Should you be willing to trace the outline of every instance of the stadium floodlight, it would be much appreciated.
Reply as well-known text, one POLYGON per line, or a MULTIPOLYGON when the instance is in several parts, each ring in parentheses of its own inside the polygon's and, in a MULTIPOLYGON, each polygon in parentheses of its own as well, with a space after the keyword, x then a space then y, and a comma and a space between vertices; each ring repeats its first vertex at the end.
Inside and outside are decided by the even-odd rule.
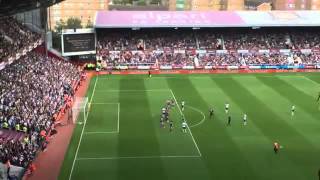
POLYGON ((81 124, 85 122, 87 118, 87 114, 89 110, 88 99, 88 97, 75 97, 74 99, 74 103, 72 109, 72 121, 75 125, 76 122, 81 123, 81 124))

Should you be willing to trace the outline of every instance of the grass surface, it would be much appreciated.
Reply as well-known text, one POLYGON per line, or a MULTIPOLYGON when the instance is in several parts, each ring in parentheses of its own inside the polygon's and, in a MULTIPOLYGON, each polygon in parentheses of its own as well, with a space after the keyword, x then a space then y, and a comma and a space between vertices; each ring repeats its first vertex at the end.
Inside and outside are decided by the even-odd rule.
POLYGON ((100 76, 92 79, 87 95, 91 101, 90 110, 86 123, 76 127, 60 173, 59 180, 100 180, 104 179, 113 180, 176 180, 180 179, 189 180, 205 180, 209 179, 224 180, 308 180, 318 179, 317 174, 320 165, 320 116, 319 105, 316 100, 320 87, 320 77, 318 73, 298 73, 294 74, 261 74, 239 75, 161 75, 150 78, 141 75, 123 76, 100 76), (176 105, 169 116, 174 122, 174 131, 170 133, 168 127, 162 129, 159 124, 160 110, 168 98, 175 98, 179 103, 184 100, 187 106, 183 112, 191 131, 184 134, 181 130, 181 111, 176 105), (227 117, 224 111, 224 106, 226 102, 230 103, 230 114, 232 118, 232 126, 226 127, 227 117), (278 154, 274 154, 272 145, 277 140, 283 147, 278 154), (208 118, 208 107, 214 107, 215 115, 213 119, 208 118), (248 125, 243 127, 242 120, 243 112, 248 114, 248 125), (297 106, 295 116, 291 117, 291 105, 297 106))

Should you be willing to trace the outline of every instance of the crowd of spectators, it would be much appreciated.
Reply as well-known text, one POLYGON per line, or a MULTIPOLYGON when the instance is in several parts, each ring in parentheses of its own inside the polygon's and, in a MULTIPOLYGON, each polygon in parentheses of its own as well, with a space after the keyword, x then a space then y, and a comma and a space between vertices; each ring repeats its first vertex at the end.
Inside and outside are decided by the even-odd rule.
POLYGON ((199 65, 202 66, 216 66, 233 65, 239 65, 241 64, 241 60, 236 53, 233 53, 229 54, 206 54, 199 56, 198 55, 199 65))
POLYGON ((247 50, 271 49, 288 49, 287 43, 288 35, 280 32, 275 33, 271 32, 266 33, 266 32, 257 31, 253 31, 249 33, 241 32, 230 32, 224 35, 224 41, 225 49, 240 50, 244 49, 247 50))
MULTIPOLYGON (((318 31, 308 31, 296 30, 284 31, 280 30, 262 31, 232 29, 227 31, 210 29, 198 30, 170 29, 150 30, 132 30, 104 31, 98 32, 98 44, 97 53, 108 66, 126 65, 131 66, 145 65, 172 66, 224 66, 259 65, 316 64, 320 63, 320 53, 313 52, 307 53, 280 53, 279 49, 288 49, 292 50, 320 48, 320 35, 318 31), (275 50, 275 52, 263 53, 250 53, 262 50, 275 50), (210 52, 208 50, 225 50, 230 52, 210 52), (198 53, 195 49, 208 51, 205 53, 198 53), (248 53, 241 53, 236 50, 248 50, 248 53)), ((55 116, 66 102, 68 97, 73 96, 74 92, 72 85, 81 78, 81 73, 77 67, 66 61, 48 57, 31 51, 16 61, 2 69, 0 75, 0 129, 23 134, 20 138, 8 138, 0 136, 0 161, 4 163, 9 162, 14 165, 26 168, 34 158, 38 150, 45 147, 48 135, 54 127, 55 116)), ((40 35, 30 31, 11 17, 0 18, 0 24, 6 24, 0 27, 0 62, 29 46, 40 39, 40 35)))
POLYGON ((168 54, 160 54, 158 58, 158 61, 160 65, 164 65, 164 66, 168 65, 179 66, 193 66, 194 64, 193 60, 193 56, 187 55, 189 54, 181 53, 172 53, 168 54))
POLYGON ((176 30, 172 31, 164 30, 158 30, 148 31, 140 30, 138 31, 125 30, 121 31, 109 31, 97 33, 99 37, 98 46, 99 49, 107 49, 111 51, 144 50, 158 50, 173 49, 171 48, 178 49, 193 49, 198 48, 192 31, 182 31, 176 30), (178 32, 179 36, 176 36, 178 32))
POLYGON ((40 39, 42 39, 40 35, 31 31, 12 17, 2 17, 4 18, 0 18, 0 25, 1 23, 0 30, 0 62, 7 59, 8 58, 15 55, 16 53, 20 52, 25 48, 26 48, 30 45, 31 45, 40 39))
POLYGON ((320 48, 320 33, 317 31, 298 31, 294 33, 296 34, 290 36, 291 40, 292 40, 293 48, 298 49, 307 49, 316 48, 320 48))
POLYGON ((0 34, 0 62, 10 56, 13 55, 14 49, 15 49, 13 43, 12 45, 9 41, 8 42, 5 38, 3 34, 0 34))
POLYGON ((34 158, 38 149, 40 148, 44 139, 38 137, 36 133, 37 132, 35 132, 30 135, 25 136, 23 139, 15 140, 9 140, 5 138, 0 138, 0 153, 1 161, 2 163, 6 163, 9 161, 11 165, 13 165, 21 167, 27 167, 29 164, 34 158))
POLYGON ((215 50, 219 49, 219 50, 223 49, 222 38, 223 40, 222 36, 223 36, 221 32, 212 33, 212 31, 208 30, 202 30, 200 31, 195 33, 196 36, 195 36, 199 46, 197 47, 200 49, 206 49, 215 50))
POLYGON ((133 53, 130 51, 122 51, 110 53, 106 51, 104 52, 106 53, 102 53, 102 57, 105 62, 110 66, 124 65, 128 65, 135 66, 141 64, 149 65, 154 64, 156 63, 157 55, 154 53, 145 51, 145 52, 138 51, 133 53))
POLYGON ((74 95, 72 85, 80 79, 81 75, 77 67, 66 61, 63 61, 52 58, 48 58, 41 54, 30 52, 26 56, 22 56, 19 60, 15 61, 2 70, 0 74, 0 127, 7 130, 26 133, 26 138, 13 142, 12 140, 8 141, 4 139, 0 139, 0 159, 3 163, 9 160, 14 165, 25 167, 33 158, 36 152, 42 145, 44 135, 48 134, 53 127, 54 116, 59 112, 61 108, 66 102, 66 97, 74 95))
POLYGON ((301 53, 285 54, 278 53, 264 54, 245 54, 232 53, 228 54, 206 54, 198 57, 200 66, 222 66, 229 65, 233 66, 252 65, 290 65, 299 64, 312 65, 320 63, 320 54, 316 53, 305 54, 301 53))
MULTIPOLYGON (((80 79, 81 75, 77 67, 68 62, 47 57, 32 50, 42 37, 38 34, 31 31, 12 17, 1 17, 0 22, 0 60, 1 67, 0 78, 0 162, 6 165, 8 170, 6 174, 10 179, 10 166, 13 165, 25 168, 29 166, 36 154, 40 149, 44 150, 48 142, 48 138, 50 134, 55 132, 54 125, 55 118, 67 101, 67 98, 73 95, 73 90, 72 85, 80 79), (17 56, 18 52, 21 55, 17 56)), ((0 178, 3 177, 3 173, 0 178)))
POLYGON ((185 66, 198 64, 194 60, 199 60, 199 65, 214 65, 218 66, 227 65, 254 65, 269 64, 273 65, 296 64, 314 64, 319 63, 319 53, 296 53, 295 50, 320 48, 320 38, 318 31, 312 30, 298 29, 294 30, 290 29, 273 29, 259 30, 237 29, 203 29, 199 30, 173 29, 161 29, 159 30, 140 30, 136 31, 128 30, 119 30, 106 32, 102 31, 98 33, 98 56, 101 55, 102 59, 106 61, 109 66, 124 65, 156 65, 160 65, 185 66), (225 53, 212 53, 200 54, 195 53, 191 54, 185 53, 181 53, 181 50, 198 50, 226 50, 231 52, 225 53), (293 51, 290 53, 279 53, 279 49, 288 49, 293 51), (271 51, 268 53, 258 53, 260 49, 271 51), (118 51, 116 55, 108 53, 111 51, 118 51), (237 52, 239 50, 247 50, 247 53, 237 52), (142 51, 133 53, 130 51, 138 51, 142 51))

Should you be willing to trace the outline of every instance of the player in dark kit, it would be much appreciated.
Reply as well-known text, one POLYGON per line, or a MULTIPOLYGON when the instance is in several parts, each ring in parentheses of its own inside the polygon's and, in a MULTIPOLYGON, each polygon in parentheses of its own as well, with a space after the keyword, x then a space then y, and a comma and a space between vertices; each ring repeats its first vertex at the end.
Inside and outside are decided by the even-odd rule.
POLYGON ((175 103, 174 99, 171 99, 171 106, 174 107, 175 103))
POLYGON ((318 94, 317 102, 319 102, 320 98, 320 91, 318 94))
POLYGON ((229 114, 228 119, 228 124, 226 125, 231 126, 231 116, 229 114))
POLYGON ((275 142, 273 143, 274 149, 275 154, 277 154, 280 148, 280 146, 278 142, 275 142))
POLYGON ((212 107, 209 111, 210 119, 213 117, 214 113, 214 109, 212 107))
POLYGON ((149 78, 151 78, 152 77, 151 72, 149 69, 148 74, 149 78))
POLYGON ((173 129, 173 121, 170 121, 169 125, 170 129, 169 127, 170 133, 173 129))

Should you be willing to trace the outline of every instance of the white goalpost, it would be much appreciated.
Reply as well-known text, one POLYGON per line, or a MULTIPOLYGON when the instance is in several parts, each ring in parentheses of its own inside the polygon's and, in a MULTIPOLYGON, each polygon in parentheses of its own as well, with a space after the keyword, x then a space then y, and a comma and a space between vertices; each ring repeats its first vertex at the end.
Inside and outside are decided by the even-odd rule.
POLYGON ((80 123, 84 123, 86 121, 87 115, 89 110, 88 97, 75 97, 74 99, 74 103, 72 109, 72 121, 75 125, 76 122, 80 123))

